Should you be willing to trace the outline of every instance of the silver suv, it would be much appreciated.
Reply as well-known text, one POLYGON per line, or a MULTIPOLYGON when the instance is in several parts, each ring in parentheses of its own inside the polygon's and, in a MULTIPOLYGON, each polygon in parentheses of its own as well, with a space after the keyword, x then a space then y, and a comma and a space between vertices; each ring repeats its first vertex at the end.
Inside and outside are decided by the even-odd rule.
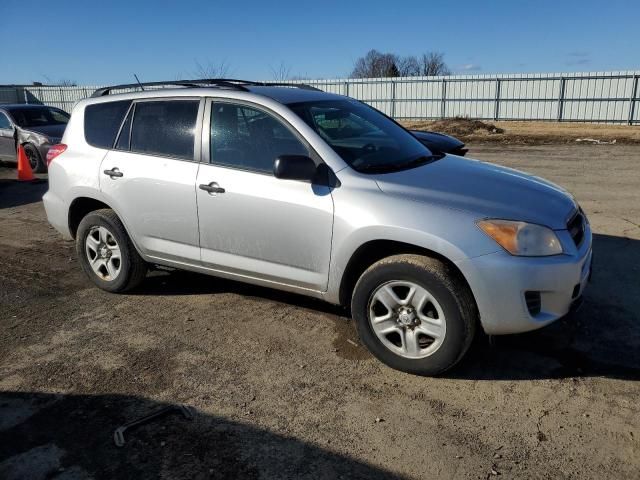
POLYGON ((294 87, 243 81, 212 80, 168 82, 175 87, 112 95, 112 90, 131 86, 106 87, 75 106, 61 143, 49 150, 49 190, 43 198, 50 223, 68 239, 75 239, 81 266, 96 286, 114 293, 135 288, 144 278, 149 265, 175 267, 295 292, 349 307, 363 342, 376 357, 393 368, 422 375, 439 374, 456 364, 465 354, 479 325, 487 334, 508 334, 541 328, 566 314, 580 299, 591 270, 591 228, 571 194, 549 182, 513 170, 451 155, 434 154, 395 121, 357 100, 299 85, 294 87))

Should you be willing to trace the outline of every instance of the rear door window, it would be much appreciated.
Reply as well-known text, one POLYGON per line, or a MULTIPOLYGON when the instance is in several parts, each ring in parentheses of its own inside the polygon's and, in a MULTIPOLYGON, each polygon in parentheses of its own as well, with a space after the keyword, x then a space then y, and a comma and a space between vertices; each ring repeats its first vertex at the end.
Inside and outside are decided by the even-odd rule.
POLYGON ((126 100, 89 105, 85 108, 84 121, 85 140, 91 145, 95 147, 108 149, 112 148, 117 134, 123 119, 131 103, 131 100, 126 100))
POLYGON ((189 160, 194 160, 195 134, 199 104, 199 100, 164 100, 160 101, 145 101, 136 103, 131 131, 130 150, 135 152, 179 158, 189 160))

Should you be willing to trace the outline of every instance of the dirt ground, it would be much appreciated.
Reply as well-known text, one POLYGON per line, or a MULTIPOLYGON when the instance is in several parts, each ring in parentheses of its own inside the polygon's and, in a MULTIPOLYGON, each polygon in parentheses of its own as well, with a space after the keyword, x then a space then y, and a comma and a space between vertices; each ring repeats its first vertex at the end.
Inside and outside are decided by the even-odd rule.
POLYGON ((529 479, 640 478, 640 146, 512 146, 471 144, 470 156, 522 169, 567 186, 577 197, 590 218, 594 232, 594 275, 581 312, 535 333, 493 339, 479 338, 465 362, 442 378, 423 378, 394 371, 379 363, 360 346, 353 325, 342 310, 307 298, 189 273, 154 272, 137 291, 115 296, 96 289, 82 274, 72 246, 48 226, 40 199, 47 184, 17 184, 14 169, 0 168, 0 479, 166 478, 414 478, 524 478, 529 479), (114 428, 162 406, 182 404, 193 407, 196 415, 190 420, 174 415, 126 433, 124 448, 113 445, 114 428))
POLYGON ((569 144, 573 145, 586 144, 623 144, 640 145, 640 130, 638 126, 560 122, 491 122, 458 118, 430 121, 401 121, 408 128, 420 130, 429 130, 449 134, 467 142, 476 143, 491 143, 533 145, 548 144, 569 144))

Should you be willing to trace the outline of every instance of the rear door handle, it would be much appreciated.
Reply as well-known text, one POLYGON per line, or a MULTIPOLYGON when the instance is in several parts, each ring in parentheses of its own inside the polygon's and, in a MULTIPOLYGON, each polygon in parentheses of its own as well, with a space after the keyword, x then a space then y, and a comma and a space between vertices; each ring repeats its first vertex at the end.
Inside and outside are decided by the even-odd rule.
POLYGON ((118 177, 123 177, 123 173, 119 171, 120 170, 116 167, 113 167, 115 168, 104 170, 104 172, 103 173, 111 177, 111 178, 118 177))
POLYGON ((215 182, 212 182, 208 184, 200 184, 199 187, 202 190, 206 191, 211 194, 225 193, 225 189, 221 187, 215 182))

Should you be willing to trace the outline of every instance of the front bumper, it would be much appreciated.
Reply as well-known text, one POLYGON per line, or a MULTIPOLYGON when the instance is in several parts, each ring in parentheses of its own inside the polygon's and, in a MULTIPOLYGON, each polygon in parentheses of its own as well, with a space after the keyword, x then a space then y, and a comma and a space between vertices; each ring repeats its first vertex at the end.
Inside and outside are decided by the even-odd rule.
POLYGON ((591 274, 592 252, 592 235, 588 226, 584 238, 579 248, 575 248, 568 254, 550 257, 516 257, 502 251, 458 262, 458 266, 467 280, 475 297, 480 315, 480 320, 485 333, 493 335, 519 333, 534 330, 545 326, 564 316, 579 305, 583 292, 591 274), (540 292, 540 312, 531 312, 525 299, 525 292, 540 292))

